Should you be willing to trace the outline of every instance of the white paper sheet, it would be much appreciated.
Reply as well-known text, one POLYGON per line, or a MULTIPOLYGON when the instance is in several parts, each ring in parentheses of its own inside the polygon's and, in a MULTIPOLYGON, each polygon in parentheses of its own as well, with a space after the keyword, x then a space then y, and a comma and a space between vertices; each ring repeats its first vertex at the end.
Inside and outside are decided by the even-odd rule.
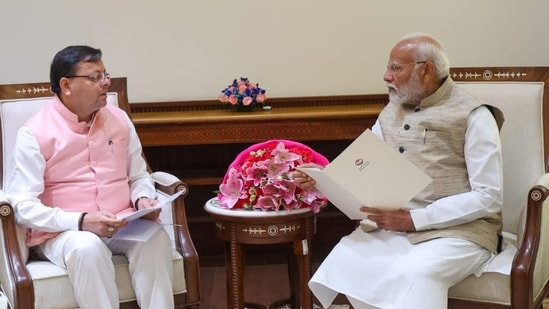
POLYGON ((175 199, 181 195, 185 191, 179 191, 174 194, 161 201, 158 202, 154 207, 140 210, 135 212, 125 212, 117 214, 117 218, 120 219, 125 219, 129 221, 131 221, 141 217, 154 211, 162 208, 171 204, 175 199))
POLYGON ((362 205, 384 209, 398 209, 421 191, 432 181, 430 177, 383 141, 378 138, 371 130, 367 129, 327 166, 322 170, 314 168, 296 168, 312 177, 316 182, 316 188, 323 194, 337 207, 350 218, 356 220, 365 218, 367 214, 359 210, 362 205))
POLYGON ((148 240, 157 231, 162 228, 164 228, 162 224, 154 221, 142 219, 137 219, 131 221, 128 226, 122 228, 110 238, 118 240, 138 241, 142 242, 148 240))

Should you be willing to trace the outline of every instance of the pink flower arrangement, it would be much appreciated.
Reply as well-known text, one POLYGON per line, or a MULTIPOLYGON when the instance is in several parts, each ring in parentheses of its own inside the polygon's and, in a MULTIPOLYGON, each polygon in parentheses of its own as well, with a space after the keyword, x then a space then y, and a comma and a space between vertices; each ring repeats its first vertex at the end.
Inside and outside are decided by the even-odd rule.
POLYGON ((223 90, 221 92, 219 99, 222 103, 228 103, 233 106, 252 107, 259 103, 261 104, 265 102, 267 98, 265 94, 266 90, 259 87, 259 84, 255 84, 249 81, 248 78, 240 77, 240 79, 234 79, 233 83, 223 90))
POLYGON ((219 188, 218 198, 223 208, 252 210, 259 209, 266 211, 277 211, 281 209, 289 210, 303 208, 310 208, 314 213, 318 213, 327 203, 327 199, 315 189, 311 190, 301 190, 295 183, 291 176, 291 172, 300 164, 313 162, 324 166, 328 164, 328 160, 323 156, 310 148, 298 142, 286 140, 270 140, 265 142, 256 144, 241 152, 229 167, 222 183, 219 188))

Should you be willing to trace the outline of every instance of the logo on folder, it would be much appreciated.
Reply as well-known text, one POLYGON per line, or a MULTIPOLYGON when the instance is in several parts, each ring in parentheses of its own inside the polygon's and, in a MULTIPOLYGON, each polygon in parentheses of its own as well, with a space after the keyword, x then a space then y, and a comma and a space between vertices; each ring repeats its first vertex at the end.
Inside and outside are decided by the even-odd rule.
POLYGON ((369 165, 370 162, 365 160, 361 158, 359 158, 355 160, 355 167, 356 165, 361 172, 365 167, 369 165))

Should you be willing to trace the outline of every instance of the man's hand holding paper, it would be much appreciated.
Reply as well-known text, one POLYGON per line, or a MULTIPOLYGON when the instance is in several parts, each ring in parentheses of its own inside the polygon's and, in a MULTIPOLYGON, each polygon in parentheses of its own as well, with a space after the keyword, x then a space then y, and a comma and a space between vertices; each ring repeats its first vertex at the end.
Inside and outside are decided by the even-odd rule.
POLYGON ((415 227, 412 220, 410 212, 408 209, 386 210, 377 209, 373 207, 364 206, 359 209, 363 212, 367 213, 367 219, 377 224, 377 227, 382 229, 403 232, 410 232, 415 231, 415 227))
MULTIPOLYGON (((139 198, 136 204, 136 208, 139 209, 146 209, 153 208, 158 204, 158 200, 153 199, 144 197, 146 198, 139 198)), ((161 210, 162 209, 156 209, 156 210, 141 217, 141 219, 149 220, 153 221, 157 220, 160 214, 161 210)))
MULTIPOLYGON (((316 181, 305 172, 298 169, 298 171, 294 171, 292 174, 292 178, 299 187, 304 190, 308 190, 314 188, 316 184, 316 181)), ((311 163, 306 163, 308 164, 303 164, 298 167, 301 168, 315 168, 320 170, 324 168, 324 167, 317 164, 311 163)))
POLYGON ((117 219, 124 219, 128 221, 134 220, 138 218, 142 218, 150 220, 156 220, 162 208, 171 204, 175 199, 181 195, 185 191, 179 191, 165 199, 159 201, 157 200, 147 199, 148 205, 143 205, 147 208, 141 208, 144 203, 140 203, 140 209, 136 212, 124 212, 116 214, 117 219), (153 217, 155 219, 149 219, 153 217))

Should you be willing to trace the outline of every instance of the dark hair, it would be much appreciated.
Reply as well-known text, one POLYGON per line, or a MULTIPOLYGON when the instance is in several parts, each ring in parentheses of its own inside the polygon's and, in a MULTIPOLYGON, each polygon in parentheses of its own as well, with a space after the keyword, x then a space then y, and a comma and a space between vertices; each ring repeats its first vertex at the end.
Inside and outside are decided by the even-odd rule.
POLYGON ((62 77, 70 76, 75 74, 81 62, 97 62, 101 60, 102 54, 101 50, 89 46, 79 45, 68 46, 57 53, 53 58, 50 69, 50 84, 52 92, 59 95, 60 91, 60 87, 59 82, 62 77))

